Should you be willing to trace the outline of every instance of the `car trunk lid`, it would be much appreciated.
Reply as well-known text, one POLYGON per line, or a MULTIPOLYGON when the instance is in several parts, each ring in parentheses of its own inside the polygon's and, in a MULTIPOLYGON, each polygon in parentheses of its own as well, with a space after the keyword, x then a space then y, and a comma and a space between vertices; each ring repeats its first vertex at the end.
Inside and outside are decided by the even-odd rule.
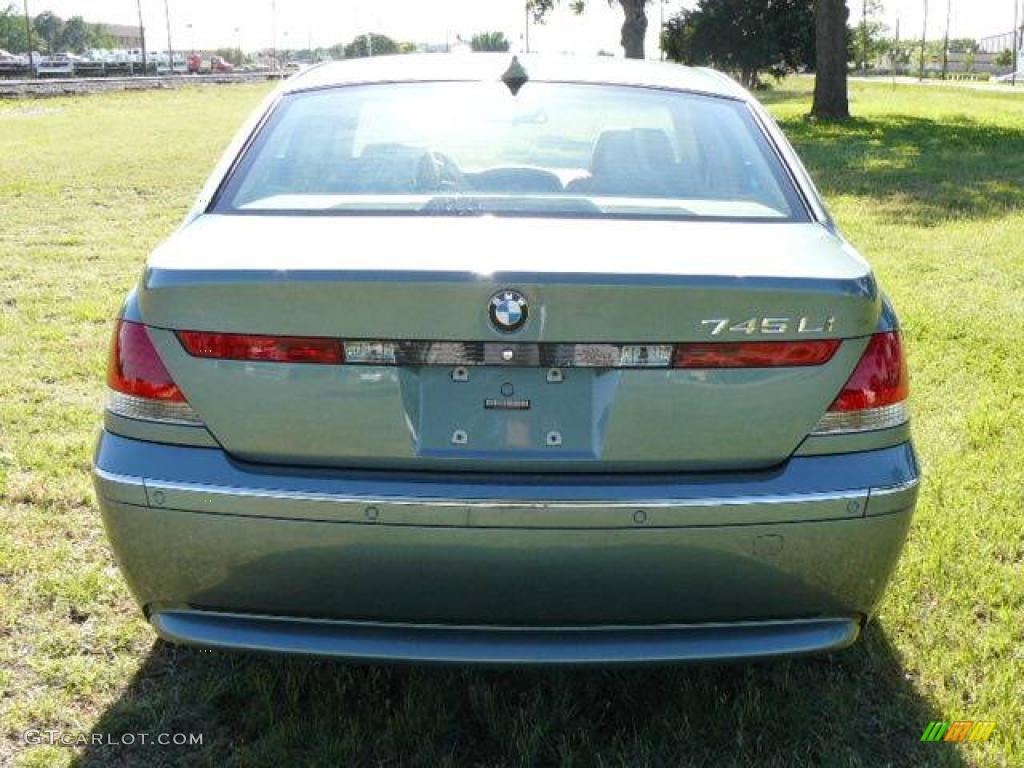
POLYGON ((502 218, 211 215, 188 225, 153 255, 139 294, 139 309, 172 376, 217 439, 233 455, 250 461, 351 467, 501 471, 630 471, 751 468, 779 463, 791 454, 828 407, 855 365, 877 321, 880 301, 869 268, 841 239, 816 224, 502 218), (351 358, 340 366, 211 359, 189 355, 174 332, 182 330, 334 338, 364 351, 390 344, 407 352, 394 361, 351 358), (722 369, 619 366, 637 360, 635 349, 664 350, 685 343, 815 340, 845 339, 831 359, 820 365, 722 369), (492 295, 514 289, 528 302, 528 322, 515 334, 498 331, 487 309, 492 295))

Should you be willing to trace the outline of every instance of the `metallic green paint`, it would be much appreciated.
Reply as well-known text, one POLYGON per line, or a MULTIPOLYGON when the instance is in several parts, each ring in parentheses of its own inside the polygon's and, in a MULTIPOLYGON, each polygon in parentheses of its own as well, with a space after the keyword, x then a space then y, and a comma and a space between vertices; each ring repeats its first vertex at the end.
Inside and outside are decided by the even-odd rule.
POLYGON ((697 526, 686 528, 581 529, 432 527, 301 521, 159 509, 104 500, 103 520, 126 578, 140 603, 150 610, 185 606, 271 615, 393 621, 516 625, 526 626, 698 622, 870 614, 893 569, 910 523, 910 508, 868 518, 754 525, 697 526))

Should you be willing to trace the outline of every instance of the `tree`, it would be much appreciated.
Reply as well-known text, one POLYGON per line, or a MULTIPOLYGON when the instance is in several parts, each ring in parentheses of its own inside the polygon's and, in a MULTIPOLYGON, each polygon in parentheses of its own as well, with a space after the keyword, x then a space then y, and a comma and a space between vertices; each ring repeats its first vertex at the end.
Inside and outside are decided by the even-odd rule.
POLYGON ((11 4, 4 8, 0 8, 0 47, 13 53, 26 53, 28 49, 27 37, 23 15, 15 5, 11 4))
POLYGON ((849 14, 845 0, 814 0, 816 52, 816 72, 812 116, 825 119, 847 119, 849 115, 847 80, 848 40, 847 20, 849 14))
MULTIPOLYGON (((875 20, 868 20, 866 23, 862 21, 857 30, 856 55, 862 69, 868 69, 882 57, 892 53, 894 49, 895 41, 888 36, 889 28, 882 22, 875 20)), ((851 29, 848 37, 852 43, 854 36, 851 29)))
POLYGON ((484 32, 475 34, 471 40, 471 47, 473 51, 488 51, 507 52, 510 48, 510 44, 502 31, 494 31, 492 32, 484 32))
POLYGON ((996 65, 1003 67, 1012 67, 1013 63, 1013 53, 1011 49, 1003 49, 998 55, 995 60, 996 65))
POLYGON ((695 9, 682 11, 667 21, 662 34, 662 46, 669 59, 695 65, 707 65, 737 73, 745 86, 752 88, 760 85, 760 73, 766 71, 777 77, 814 62, 814 42, 811 0, 699 0, 695 9))
POLYGON ((357 36, 350 44, 344 46, 344 58, 356 58, 399 53, 399 44, 390 38, 379 34, 371 33, 357 36))
MULTIPOLYGON (((651 0, 608 0, 609 5, 620 5, 624 14, 624 20, 621 30, 621 42, 627 58, 644 59, 644 41, 648 25, 646 6, 651 0)), ((536 21, 542 22, 544 18, 560 0, 527 0, 527 7, 532 11, 536 21)), ((586 0, 567 0, 569 7, 577 14, 582 13, 586 5, 586 0)))
POLYGON ((60 37, 63 27, 63 21, 53 13, 49 11, 44 11, 35 17, 33 21, 33 28, 37 36, 46 42, 47 49, 47 53, 52 55, 55 51, 55 46, 60 41, 60 37))
POLYGON ((64 24, 60 32, 59 41, 59 48, 76 53, 82 53, 90 48, 90 29, 81 16, 75 16, 68 19, 64 24))
POLYGON ((88 47, 91 49, 114 49, 116 42, 112 35, 108 32, 105 26, 101 24, 89 25, 89 38, 88 47))
POLYGON ((879 52, 879 44, 886 32, 886 26, 875 17, 885 9, 881 0, 860 0, 860 22, 857 26, 857 56, 862 74, 867 71, 867 65, 879 52))

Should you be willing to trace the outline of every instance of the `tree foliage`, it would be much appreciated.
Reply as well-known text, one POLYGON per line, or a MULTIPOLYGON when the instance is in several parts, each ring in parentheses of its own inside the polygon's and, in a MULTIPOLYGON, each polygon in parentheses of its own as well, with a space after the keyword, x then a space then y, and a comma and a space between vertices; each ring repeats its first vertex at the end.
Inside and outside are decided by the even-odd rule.
POLYGON ((13 53, 25 53, 28 49, 27 33, 25 27, 24 17, 16 6, 12 4, 0 10, 0 47, 13 53))
POLYGON ((44 11, 35 17, 32 22, 33 30, 41 43, 45 44, 45 48, 48 54, 52 54, 57 51, 60 41, 60 35, 63 28, 63 23, 61 19, 53 13, 49 11, 44 11))
POLYGON ((889 28, 882 22, 869 19, 866 23, 862 21, 855 30, 849 30, 850 52, 849 57, 851 61, 856 61, 861 69, 867 69, 883 55, 891 54, 894 48, 895 41, 888 36, 889 28))
POLYGON ((669 59, 689 64, 711 66, 738 74, 746 87, 758 87, 763 72, 779 77, 802 66, 813 66, 815 49, 811 0, 699 0, 695 8, 683 11, 668 20, 662 32, 662 45, 669 59))
POLYGON ((474 34, 471 40, 471 47, 473 51, 490 51, 505 52, 510 49, 510 43, 502 31, 493 31, 474 34))
POLYGON ((877 46, 879 40, 883 39, 886 28, 876 17, 884 10, 883 3, 879 0, 861 0, 860 5, 855 44, 853 30, 850 34, 850 43, 855 46, 856 50, 850 58, 857 61, 859 67, 862 71, 866 71, 869 63, 880 53, 885 53, 884 49, 880 52, 877 46))
POLYGON ((352 42, 344 46, 344 58, 358 58, 370 56, 393 54, 401 52, 399 44, 392 39, 384 35, 373 33, 356 36, 352 42))
MULTIPOLYGON (((644 58, 644 40, 648 25, 646 7, 652 0, 608 0, 609 5, 618 5, 623 9, 624 19, 621 29, 621 43, 627 58, 644 58)), ((527 8, 531 10, 536 21, 541 24, 545 17, 561 0, 527 0, 527 8)), ((585 9, 587 0, 564 0, 574 13, 581 14, 585 9)))
MULTIPOLYGON (((75 16, 65 21, 51 12, 43 12, 32 20, 34 47, 44 49, 49 53, 68 51, 80 54, 90 49, 112 48, 115 42, 102 25, 86 23, 81 16, 75 16)), ((0 10, 0 48, 16 53, 28 53, 28 41, 23 12, 17 5, 10 4, 0 10)))
POLYGON ((59 33, 59 46, 62 50, 78 53, 82 53, 90 48, 91 29, 81 16, 75 16, 65 21, 59 33))

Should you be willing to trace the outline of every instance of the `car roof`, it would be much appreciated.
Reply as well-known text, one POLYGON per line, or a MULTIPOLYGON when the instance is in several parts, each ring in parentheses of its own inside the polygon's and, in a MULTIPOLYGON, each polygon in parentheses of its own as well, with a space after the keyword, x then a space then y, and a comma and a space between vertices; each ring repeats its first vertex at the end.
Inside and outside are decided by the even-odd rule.
MULTIPOLYGON (((460 81, 498 80, 514 59, 512 53, 436 53, 432 54, 400 54, 324 63, 310 68, 286 81, 281 88, 285 93, 344 85, 395 82, 460 81)), ((746 90, 728 76, 711 69, 686 67, 678 64, 597 56, 518 54, 517 58, 532 80, 538 81, 622 85, 683 90, 742 100, 750 99, 746 90)))

